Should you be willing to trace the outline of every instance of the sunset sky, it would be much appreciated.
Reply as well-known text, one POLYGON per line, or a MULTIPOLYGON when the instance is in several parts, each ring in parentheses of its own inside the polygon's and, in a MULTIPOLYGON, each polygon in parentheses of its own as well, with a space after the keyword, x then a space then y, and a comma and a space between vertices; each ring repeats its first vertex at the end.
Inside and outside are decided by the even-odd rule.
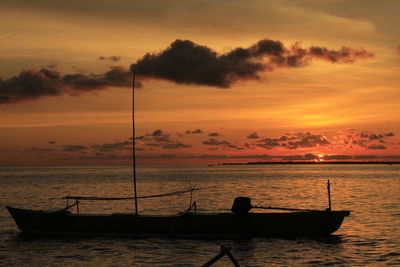
POLYGON ((270 0, 174 0, 170 1, 154 0, 143 1, 105 0, 65 1, 43 0, 2 0, 0 6, 0 166, 49 165, 110 165, 129 164, 132 140, 131 125, 131 65, 136 64, 137 81, 136 100, 137 157, 140 164, 205 164, 227 162, 310 160, 400 160, 400 32, 398 15, 400 0, 371 1, 359 0, 270 0))

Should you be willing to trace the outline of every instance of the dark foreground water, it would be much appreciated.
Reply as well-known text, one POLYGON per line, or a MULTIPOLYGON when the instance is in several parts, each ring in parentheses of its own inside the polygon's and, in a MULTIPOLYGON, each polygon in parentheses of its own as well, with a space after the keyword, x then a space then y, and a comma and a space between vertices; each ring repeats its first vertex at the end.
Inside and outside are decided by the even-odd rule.
MULTIPOLYGON (((98 196, 128 196, 132 194, 131 170, 127 167, 71 167, 49 168, 0 168, 0 266, 200 266, 218 253, 220 245, 231 246, 241 266, 316 266, 320 265, 353 266, 400 265, 400 165, 279 165, 243 166, 186 167, 140 167, 138 171, 138 194, 154 194, 190 188, 190 184, 200 187, 217 186, 210 189, 194 192, 199 211, 214 211, 230 208, 235 196, 250 196, 254 205, 323 209, 327 207, 326 180, 330 178, 331 184, 333 209, 347 209, 352 211, 351 216, 346 218, 340 230, 330 237, 314 239, 300 238, 257 238, 238 240, 202 240, 153 238, 141 239, 101 237, 95 238, 28 238, 20 235, 17 228, 4 207, 6 204, 18 207, 43 209, 64 207, 65 201, 58 199, 68 194, 98 196)), ((188 194, 174 197, 150 199, 139 202, 141 214, 174 214, 187 208, 189 199, 188 194)), ((81 212, 94 213, 128 212, 133 210, 132 201, 102 202, 87 201, 80 204, 81 212)), ((225 256, 214 266, 233 266, 225 256)))

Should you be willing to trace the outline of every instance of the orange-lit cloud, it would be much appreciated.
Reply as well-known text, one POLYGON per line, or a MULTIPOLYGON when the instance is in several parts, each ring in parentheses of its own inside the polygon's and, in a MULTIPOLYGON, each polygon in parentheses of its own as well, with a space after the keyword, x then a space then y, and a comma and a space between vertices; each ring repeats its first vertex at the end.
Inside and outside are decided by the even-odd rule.
POLYGON ((358 132, 353 129, 349 129, 342 134, 338 139, 339 143, 341 143, 350 148, 355 146, 357 147, 374 150, 383 150, 389 148, 387 147, 393 144, 387 143, 386 139, 395 136, 392 132, 383 133, 363 132, 358 132))

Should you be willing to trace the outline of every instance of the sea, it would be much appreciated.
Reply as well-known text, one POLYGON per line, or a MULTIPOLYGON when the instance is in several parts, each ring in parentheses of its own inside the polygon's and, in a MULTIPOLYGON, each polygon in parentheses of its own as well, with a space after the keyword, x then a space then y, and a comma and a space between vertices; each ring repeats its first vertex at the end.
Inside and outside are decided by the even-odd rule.
MULTIPOLYGON (((66 201, 61 198, 68 195, 75 196, 121 197, 133 195, 132 168, 127 166, 65 167, 0 167, 0 266, 201 266, 220 252, 221 245, 230 247, 240 266, 373 266, 400 265, 400 165, 371 164, 367 165, 328 165, 324 164, 296 165, 277 165, 153 166, 139 166, 137 172, 137 185, 138 195, 149 195, 196 188, 208 188, 193 192, 193 199, 197 204, 197 212, 229 212, 234 198, 238 196, 250 196, 254 205, 311 209, 327 209, 327 179, 330 181, 332 206, 333 210, 351 210, 351 215, 345 218, 341 228, 331 236, 315 238, 298 237, 286 238, 252 238, 211 240, 160 238, 88 237, 28 237, 21 234, 5 208, 6 205, 31 209, 51 209, 65 207, 66 201)), ((139 214, 176 214, 188 208, 190 195, 188 193, 162 198, 138 199, 139 214)), ((80 213, 134 212, 134 204, 132 200, 118 201, 81 201, 80 213)), ((228 257, 224 256, 212 266, 233 266, 228 257)))

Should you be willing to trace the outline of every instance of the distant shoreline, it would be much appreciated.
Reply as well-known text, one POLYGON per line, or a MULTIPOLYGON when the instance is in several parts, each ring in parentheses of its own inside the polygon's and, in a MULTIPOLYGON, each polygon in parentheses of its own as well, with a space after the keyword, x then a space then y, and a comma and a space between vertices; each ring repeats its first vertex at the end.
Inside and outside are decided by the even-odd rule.
POLYGON ((335 164, 358 164, 362 165, 369 164, 388 164, 386 165, 400 164, 400 161, 321 161, 317 162, 313 161, 283 161, 281 162, 257 162, 237 163, 232 163, 226 162, 228 163, 222 163, 222 165, 266 165, 289 164, 308 165, 312 164, 319 165, 323 165, 330 164, 328 165, 335 164))

